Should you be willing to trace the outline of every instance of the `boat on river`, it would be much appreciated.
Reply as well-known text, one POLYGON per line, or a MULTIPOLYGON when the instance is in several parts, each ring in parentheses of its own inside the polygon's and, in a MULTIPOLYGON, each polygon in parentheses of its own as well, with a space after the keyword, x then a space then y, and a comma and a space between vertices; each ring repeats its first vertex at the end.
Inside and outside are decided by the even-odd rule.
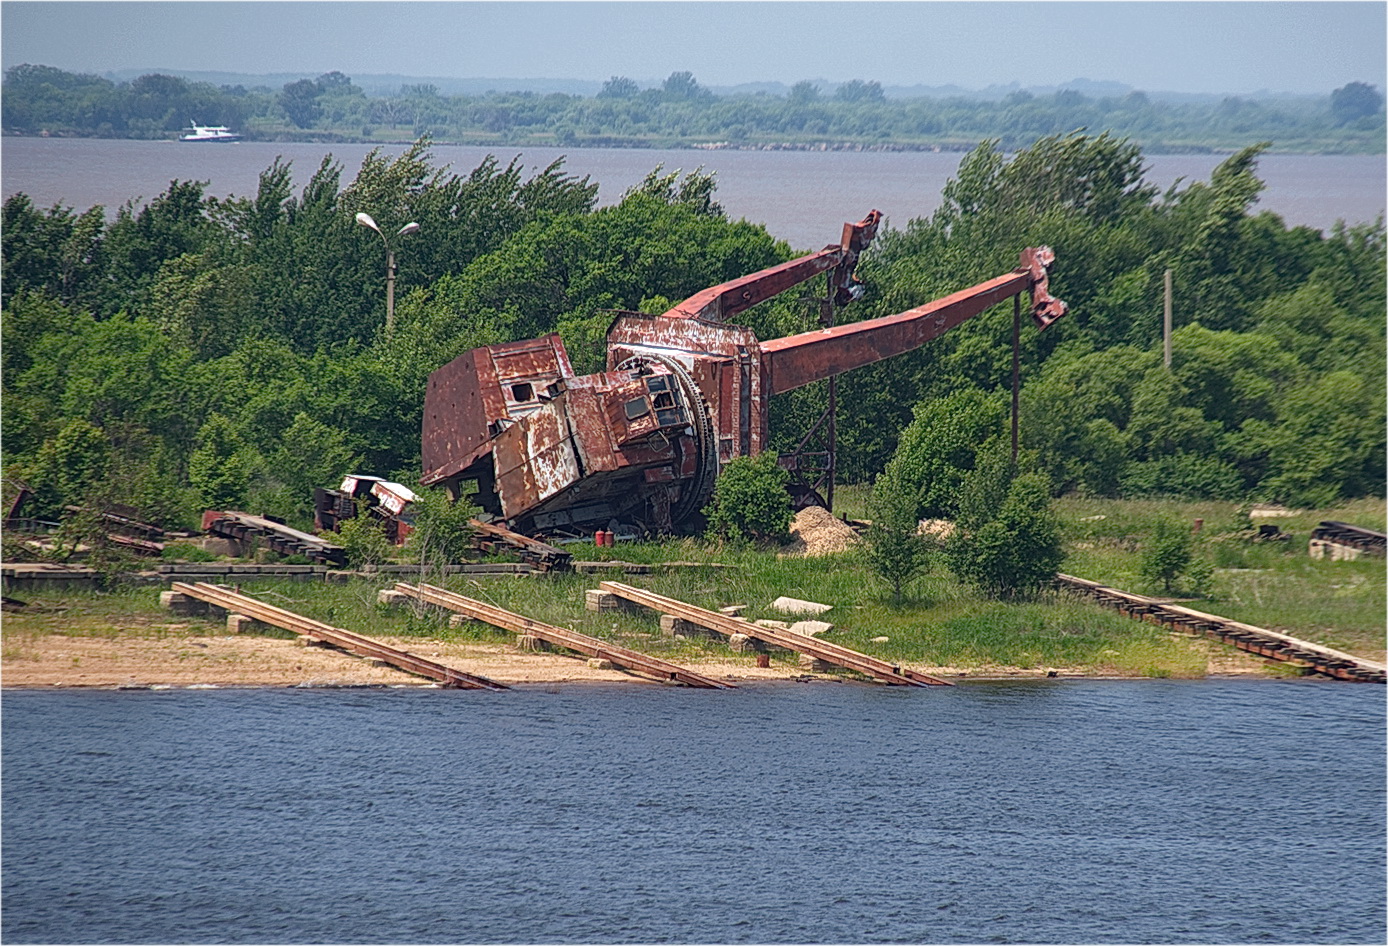
POLYGON ((204 141, 221 142, 230 142, 239 141, 241 136, 225 126, 202 126, 190 121, 190 131, 180 137, 181 141, 200 142, 204 141))

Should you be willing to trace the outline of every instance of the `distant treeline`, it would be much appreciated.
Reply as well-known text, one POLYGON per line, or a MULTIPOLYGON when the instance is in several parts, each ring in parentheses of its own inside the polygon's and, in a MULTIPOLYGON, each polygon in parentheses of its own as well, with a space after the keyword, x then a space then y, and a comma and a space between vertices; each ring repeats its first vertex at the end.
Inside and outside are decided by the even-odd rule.
POLYGON ((983 140, 997 140, 1004 150, 1016 150, 1044 137, 1084 129, 1104 130, 1131 140, 1149 152, 1234 150, 1267 140, 1280 152, 1383 153, 1385 144, 1384 98, 1374 86, 1355 81, 1326 95, 1269 100, 1229 97, 1215 104, 1156 102, 1141 91, 1097 99, 1069 89, 1042 96, 1019 90, 997 101, 965 97, 888 98, 877 81, 852 80, 827 93, 811 81, 798 82, 783 96, 764 93, 719 96, 702 86, 689 71, 672 73, 659 88, 643 89, 633 80, 614 75, 595 96, 528 92, 446 95, 430 84, 403 85, 395 95, 369 96, 341 71, 287 83, 280 88, 217 85, 154 73, 123 82, 28 63, 6 69, 1 102, 4 134, 158 139, 171 137, 191 123, 228 126, 250 139, 352 141, 436 140, 490 146, 622 147, 828 147, 967 150, 983 140))

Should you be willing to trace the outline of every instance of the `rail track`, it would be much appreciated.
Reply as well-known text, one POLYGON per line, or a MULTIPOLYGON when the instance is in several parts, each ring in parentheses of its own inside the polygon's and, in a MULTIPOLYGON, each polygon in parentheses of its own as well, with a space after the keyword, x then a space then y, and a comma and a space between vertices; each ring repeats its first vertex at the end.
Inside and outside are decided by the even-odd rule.
POLYGON ((708 677, 661 659, 653 657, 567 629, 539 622, 480 601, 427 584, 413 585, 398 582, 393 589, 407 596, 525 636, 534 637, 556 646, 608 661, 616 666, 663 681, 710 689, 736 689, 732 684, 708 677))
POLYGON ((605 581, 600 583, 601 590, 661 613, 671 615, 726 636, 741 634, 873 677, 888 684, 910 686, 954 685, 949 682, 909 668, 901 667, 839 645, 787 630, 765 627, 617 582, 605 581))
POLYGON ((1316 673, 1347 681, 1381 683, 1388 682, 1388 669, 1385 665, 1274 631, 1112 588, 1081 578, 1062 574, 1057 576, 1058 586, 1090 597, 1131 617, 1164 625, 1209 638, 1259 656, 1291 664, 1316 673))
POLYGON ((313 641, 324 643, 364 658, 379 660, 406 672, 437 681, 447 687, 474 689, 505 690, 507 686, 487 678, 454 669, 353 632, 326 624, 268 604, 224 587, 203 582, 191 583, 174 582, 170 588, 173 592, 201 601, 229 613, 241 614, 260 622, 291 631, 313 641))

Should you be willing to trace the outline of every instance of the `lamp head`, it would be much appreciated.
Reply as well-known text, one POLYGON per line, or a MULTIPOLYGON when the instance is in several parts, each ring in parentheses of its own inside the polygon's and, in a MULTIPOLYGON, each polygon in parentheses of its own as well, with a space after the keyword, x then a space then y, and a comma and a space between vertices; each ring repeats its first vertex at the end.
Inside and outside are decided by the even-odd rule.
POLYGON ((400 236, 408 235, 420 231, 420 225, 416 222, 409 222, 400 229, 397 235, 400 236))
POLYGON ((364 212, 358 212, 355 216, 355 220, 359 224, 375 231, 381 233, 380 229, 372 217, 368 214, 364 212))

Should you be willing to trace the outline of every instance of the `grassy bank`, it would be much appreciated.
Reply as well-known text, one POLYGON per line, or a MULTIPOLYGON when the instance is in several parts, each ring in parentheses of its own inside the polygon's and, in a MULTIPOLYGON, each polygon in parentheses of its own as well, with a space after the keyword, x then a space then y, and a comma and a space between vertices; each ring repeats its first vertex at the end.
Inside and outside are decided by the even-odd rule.
MULTIPOLYGON (((619 558, 629 561, 703 561, 728 566, 720 569, 687 569, 618 579, 710 609, 738 603, 748 618, 782 618, 769 604, 782 595, 833 604, 831 640, 896 662, 970 672, 1062 670, 1128 676, 1195 677, 1206 675, 1212 646, 1057 593, 1021 603, 990 601, 959 585, 940 564, 910 587, 906 600, 895 605, 858 550, 816 559, 684 539, 603 549, 575 545, 576 558, 619 558)), ((1133 591, 1156 592, 1141 574, 1141 549, 1156 519, 1204 520, 1198 552, 1218 565, 1206 596, 1188 599, 1191 606, 1290 633, 1378 660, 1384 656, 1384 563, 1382 559, 1353 562, 1311 561, 1305 551, 1314 524, 1327 517, 1383 528, 1382 501, 1270 520, 1294 537, 1274 544, 1250 541, 1247 511, 1229 504, 1066 500, 1058 504, 1070 547, 1064 571, 1133 591)), ((594 613, 584 609, 584 591, 597 586, 600 576, 566 574, 477 578, 451 576, 434 583, 513 611, 676 661, 729 658, 722 641, 665 638, 653 613, 594 613)), ((124 586, 108 592, 69 592, 30 597, 27 608, 7 615, 3 630, 8 653, 32 635, 149 636, 223 633, 220 622, 194 619, 173 627, 152 586, 124 586)), ((242 584, 242 589, 264 601, 364 633, 427 639, 509 642, 511 635, 479 624, 450 629, 446 615, 423 607, 392 609, 377 604, 377 591, 388 582, 310 583, 268 580, 242 584)), ((861 515, 860 496, 848 490, 843 507, 861 515)), ((793 669, 794 656, 776 655, 773 660, 793 669)))

